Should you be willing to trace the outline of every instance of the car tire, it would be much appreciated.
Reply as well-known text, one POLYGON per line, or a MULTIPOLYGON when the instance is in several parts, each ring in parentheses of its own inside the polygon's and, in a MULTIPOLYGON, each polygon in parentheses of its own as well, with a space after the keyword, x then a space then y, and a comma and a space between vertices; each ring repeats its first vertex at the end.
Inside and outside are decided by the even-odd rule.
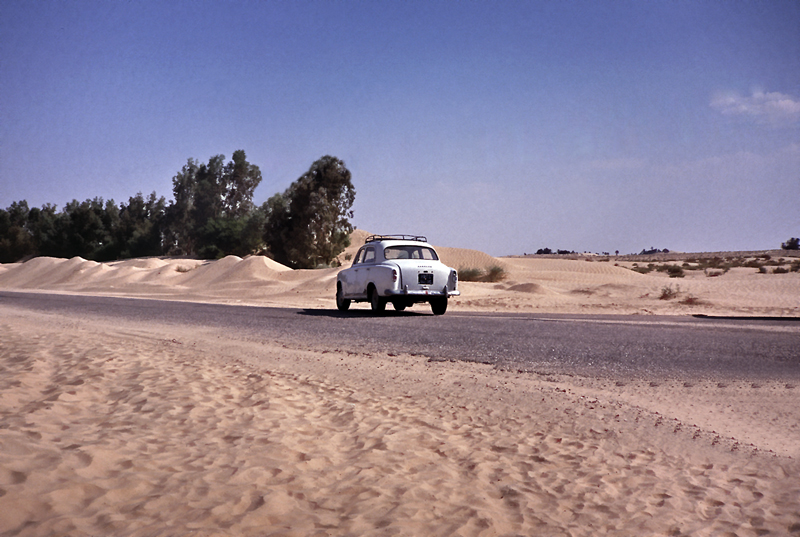
POLYGON ((336 305, 338 310, 343 312, 348 310, 352 301, 343 297, 343 293, 341 285, 337 285, 336 301, 336 305))
POLYGON ((378 314, 382 314, 385 310, 386 300, 380 296, 374 286, 371 285, 369 295, 372 312, 378 314))
POLYGON ((430 301, 431 308, 434 315, 442 315, 446 312, 448 304, 448 297, 442 298, 437 298, 430 301))

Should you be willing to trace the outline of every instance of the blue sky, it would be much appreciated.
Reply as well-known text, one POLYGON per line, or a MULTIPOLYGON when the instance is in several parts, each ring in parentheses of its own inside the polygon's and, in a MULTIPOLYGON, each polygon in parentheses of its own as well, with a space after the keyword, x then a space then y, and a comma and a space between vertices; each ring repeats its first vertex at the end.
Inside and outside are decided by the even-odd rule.
POLYGON ((0 4, 0 208, 23 198, 32 206, 98 197, 123 202, 140 191, 172 198, 172 178, 191 156, 201 161, 242 148, 264 174, 254 199, 259 204, 301 176, 318 157, 328 154, 341 158, 352 172, 356 195, 354 225, 372 232, 426 234, 434 244, 479 249, 495 255, 519 254, 545 247, 585 251, 635 252, 652 247, 686 251, 769 249, 800 233, 800 3, 796 1, 425 2, 143 1, 5 1, 0 4))

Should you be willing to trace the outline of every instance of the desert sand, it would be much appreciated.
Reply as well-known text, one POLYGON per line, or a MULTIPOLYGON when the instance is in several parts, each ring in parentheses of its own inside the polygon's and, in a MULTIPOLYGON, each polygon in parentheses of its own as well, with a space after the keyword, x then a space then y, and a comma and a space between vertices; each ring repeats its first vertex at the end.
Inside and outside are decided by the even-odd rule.
MULTIPOLYGON (((721 383, 638 380, 624 383, 593 378, 512 373, 477 364, 442 362, 418 356, 371 355, 329 350, 302 341, 292 345, 240 340, 226 334, 133 321, 120 327, 97 316, 69 317, 14 308, 0 303, 0 535, 200 535, 460 535, 800 535, 800 386, 781 379, 721 383)), ((711 279, 701 272, 673 281, 663 273, 637 274, 629 262, 493 257, 480 252, 440 248, 443 261, 458 268, 503 265, 508 278, 498 283, 462 282, 462 296, 452 302, 450 310, 799 316, 800 274, 757 274, 754 269, 736 268, 711 279), (663 286, 677 283, 690 303, 658 299, 663 286)), ((249 304, 332 308, 336 270, 292 271, 260 256, 217 260, 140 259, 101 264, 83 260, 32 259, 25 264, 0 265, 0 289, 112 295, 249 304)), ((780 329, 800 334, 800 323, 787 323, 780 329)))
MULTIPOLYGON (((438 251, 443 262, 456 269, 502 267, 507 277, 499 283, 459 282, 461 296, 451 301, 451 309, 465 311, 510 311, 564 313, 679 314, 800 317, 800 272, 759 274, 755 268, 736 267, 716 277, 708 277, 704 271, 686 271, 685 278, 671 278, 664 272, 639 273, 632 270, 635 262, 588 256, 577 259, 533 256, 496 258, 475 250, 439 247, 438 251), (678 292, 673 300, 660 299, 664 286, 669 286, 678 292)), ((229 256, 217 261, 168 258, 133 259, 100 264, 77 257, 72 259, 36 258, 24 263, 0 264, 0 289, 95 294, 268 306, 311 307, 334 308, 337 268, 310 270, 292 270, 264 256, 239 257, 229 256)), ((351 245, 339 258, 345 266, 369 233, 355 230, 351 245)), ((797 261, 799 252, 773 252, 776 261, 783 254, 786 268, 797 261)))

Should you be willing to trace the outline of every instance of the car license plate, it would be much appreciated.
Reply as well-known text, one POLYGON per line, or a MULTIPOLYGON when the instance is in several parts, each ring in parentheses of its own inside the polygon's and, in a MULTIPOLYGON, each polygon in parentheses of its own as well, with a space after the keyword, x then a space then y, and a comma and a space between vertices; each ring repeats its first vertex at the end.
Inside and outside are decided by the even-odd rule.
POLYGON ((432 285, 433 283, 433 274, 431 273, 420 273, 418 276, 418 283, 422 285, 432 285))

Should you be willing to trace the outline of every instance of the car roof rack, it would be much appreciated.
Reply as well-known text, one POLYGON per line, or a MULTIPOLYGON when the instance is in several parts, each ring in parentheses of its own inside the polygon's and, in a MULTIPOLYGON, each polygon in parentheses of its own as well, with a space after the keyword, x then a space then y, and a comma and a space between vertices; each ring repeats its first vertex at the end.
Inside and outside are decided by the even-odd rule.
POLYGON ((428 242, 426 236, 410 235, 371 235, 366 238, 365 243, 374 242, 384 240, 404 240, 424 242, 428 242))

